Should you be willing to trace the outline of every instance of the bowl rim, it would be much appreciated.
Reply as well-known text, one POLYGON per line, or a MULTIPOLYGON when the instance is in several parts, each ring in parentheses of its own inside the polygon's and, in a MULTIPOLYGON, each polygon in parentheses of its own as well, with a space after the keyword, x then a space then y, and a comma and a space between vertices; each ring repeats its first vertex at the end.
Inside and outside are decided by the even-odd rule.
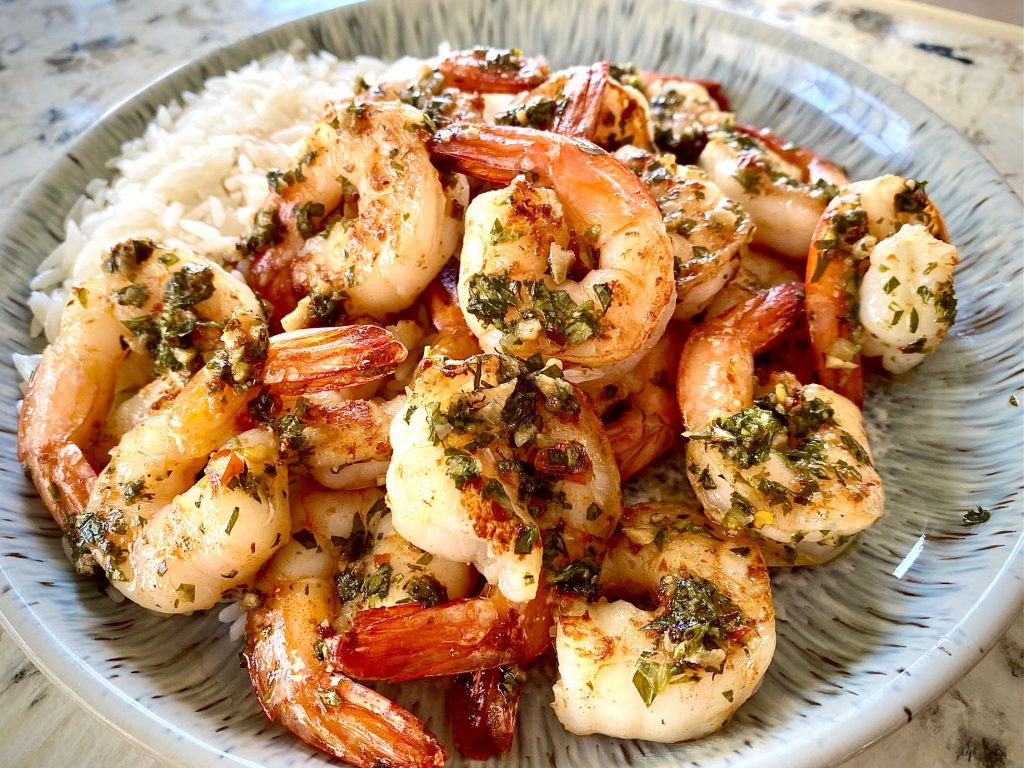
MULTIPOLYGON (((898 729, 960 680, 982 660, 1024 610, 1024 530, 996 574, 966 614, 909 667, 893 677, 903 683, 898 697, 894 692, 875 701, 875 708, 838 720, 826 739, 815 742, 814 749, 784 756, 793 768, 840 764, 898 729)), ((80 707, 135 746, 162 762, 210 765, 225 759, 234 764, 258 768, 262 765, 236 754, 227 754, 140 705, 85 664, 47 626, 16 587, 0 559, 0 623, 37 668, 80 707)), ((28 213, 27 202, 59 177, 80 150, 101 135, 109 122, 123 115, 144 118, 139 136, 153 119, 149 113, 188 90, 187 78, 197 71, 205 81, 257 58, 285 51, 279 44, 255 56, 245 51, 291 29, 316 28, 320 20, 356 7, 382 4, 384 0, 344 0, 339 6, 273 25, 185 61, 145 84, 111 106, 20 193, 0 227, 0 244, 8 240, 16 222, 28 213), (207 67, 208 61, 221 56, 225 67, 207 67)), ((906 109, 953 132, 1024 213, 1020 197, 982 154, 933 110, 892 81, 846 55, 801 34, 698 0, 667 0, 700 8, 712 16, 730 17, 776 39, 778 47, 797 60, 815 59, 843 78, 860 77, 858 85, 891 104, 896 96, 906 109), (786 43, 800 42, 799 53, 790 53, 786 43)), ((781 757, 774 749, 752 759, 747 765, 769 768, 781 757)))

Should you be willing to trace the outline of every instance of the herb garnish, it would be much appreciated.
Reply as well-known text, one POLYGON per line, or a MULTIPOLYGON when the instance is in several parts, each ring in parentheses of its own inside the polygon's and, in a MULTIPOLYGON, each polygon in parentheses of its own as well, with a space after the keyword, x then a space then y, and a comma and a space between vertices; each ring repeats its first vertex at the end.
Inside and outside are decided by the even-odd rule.
POLYGON ((963 515, 962 519, 965 526, 972 526, 987 522, 991 517, 990 511, 979 505, 975 508, 968 511, 963 515))

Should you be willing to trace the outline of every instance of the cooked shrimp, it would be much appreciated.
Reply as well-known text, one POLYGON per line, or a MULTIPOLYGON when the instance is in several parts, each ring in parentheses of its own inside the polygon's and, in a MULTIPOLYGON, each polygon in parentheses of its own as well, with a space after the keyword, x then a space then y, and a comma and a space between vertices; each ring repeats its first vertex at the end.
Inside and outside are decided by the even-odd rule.
POLYGON ((728 109, 728 104, 721 92, 721 84, 651 73, 641 73, 649 103, 655 142, 659 149, 672 153, 680 163, 695 164, 707 142, 707 131, 722 127, 731 127, 734 123, 734 116, 728 109))
POLYGON ((884 496, 880 479, 873 466, 860 410, 847 399, 817 384, 802 386, 791 376, 774 374, 765 393, 755 398, 754 354, 768 346, 799 316, 800 292, 794 284, 778 286, 697 327, 688 338, 680 361, 678 395, 689 442, 687 446, 687 475, 709 518, 731 531, 745 531, 758 538, 771 565, 818 564, 837 556, 856 533, 872 525, 884 512, 884 496))
POLYGON ((544 58, 523 56, 523 52, 515 48, 507 49, 479 46, 471 49, 453 51, 445 56, 437 66, 446 84, 463 90, 499 93, 516 93, 540 85, 548 75, 549 69, 544 58))
POLYGON ((270 176, 273 191, 269 205, 258 214, 254 231, 248 242, 251 251, 259 254, 250 271, 257 287, 274 306, 276 318, 292 312, 285 323, 288 329, 331 323, 342 311, 348 315, 367 315, 378 319, 409 307, 452 255, 444 252, 446 199, 438 173, 431 164, 424 140, 427 134, 424 113, 401 103, 358 101, 330 105, 313 130, 294 168, 270 176))
POLYGON ((549 594, 541 593, 534 599, 521 603, 512 603, 494 588, 486 588, 482 596, 446 601, 437 605, 409 604, 365 610, 355 614, 348 630, 338 638, 335 660, 343 671, 357 678, 397 682, 428 677, 445 676, 531 661, 550 647, 552 618, 549 594))
POLYGON ((890 175, 848 185, 826 210, 817 227, 809 253, 806 282, 809 323, 820 381, 859 404, 863 398, 863 378, 860 355, 880 356, 885 370, 901 374, 919 364, 942 340, 955 319, 957 305, 952 275, 957 262, 956 249, 948 243, 948 234, 941 215, 924 191, 924 183, 890 175))
POLYGON ((708 142, 701 154, 699 163, 724 194, 740 203, 753 219, 755 226, 753 241, 790 258, 804 260, 816 225, 829 201, 836 193, 836 185, 848 181, 840 170, 826 161, 812 163, 810 159, 818 157, 808 151, 782 147, 775 135, 743 127, 717 129, 708 134, 708 142))
POLYGON ((646 149, 652 148, 652 133, 646 97, 636 88, 612 75, 620 72, 605 61, 588 67, 574 67, 555 73, 538 87, 517 97, 495 120, 498 124, 547 130, 563 135, 586 139, 608 150, 613 150, 624 145, 634 145, 646 149))
POLYGON ((446 710, 454 744, 460 754, 472 760, 486 760, 494 756, 505 755, 511 751, 516 725, 521 690, 525 672, 515 665, 466 673, 456 676, 449 686, 446 699, 446 710))
POLYGON ((96 444, 94 455, 98 464, 105 464, 109 459, 109 451, 117 445, 125 434, 141 422, 169 406, 186 385, 189 378, 185 371, 171 371, 153 380, 131 393, 120 393, 108 415, 96 444))
POLYGON ((546 599, 537 598, 524 606, 509 604, 495 591, 490 595, 420 610, 402 607, 372 610, 373 622, 346 633, 352 646, 341 646, 338 659, 343 668, 346 662, 360 664, 369 676, 401 679, 457 673, 449 685, 446 706, 454 744, 462 756, 480 760, 510 752, 514 736, 521 688, 526 672, 518 665, 531 660, 550 648, 552 624, 551 606, 546 599), (479 665, 487 668, 464 671, 479 665), (380 669, 377 662, 385 663, 385 669, 380 669))
POLYGON ((404 352, 382 329, 336 329, 276 338, 269 350, 262 321, 251 315, 232 318, 225 329, 225 351, 218 360, 199 371, 169 407, 132 428, 112 451, 110 462, 98 477, 84 474, 74 492, 76 515, 71 524, 71 539, 81 566, 99 564, 117 589, 145 608, 170 613, 209 608, 227 591, 247 582, 288 536, 290 521, 285 495, 288 472, 278 461, 278 439, 264 427, 233 437, 236 418, 259 390, 260 383, 290 391, 303 384, 311 389, 345 385, 383 375, 404 352), (358 370, 367 360, 375 363, 370 370, 358 370), (84 482, 95 478, 91 493, 84 482))
MULTIPOLYGON (((386 610, 394 606, 427 608, 469 595, 478 578, 469 565, 434 556, 413 545, 395 530, 392 517, 382 495, 362 517, 363 527, 354 529, 347 537, 345 556, 340 564, 336 584, 342 604, 338 628, 344 628, 375 614, 374 609, 386 610)), ((403 646, 383 642, 379 650, 388 650, 396 660, 404 658, 407 651, 403 646)), ((361 679, 377 678, 384 675, 358 674, 361 679)))
POLYGON ((479 122, 491 119, 506 106, 516 93, 536 86, 546 78, 549 70, 543 58, 523 56, 517 49, 477 48, 452 52, 443 57, 425 61, 413 76, 405 80, 386 82, 366 87, 364 95, 369 98, 399 100, 424 112, 435 127, 441 127, 455 121, 479 122))
POLYGON ((590 543, 604 541, 613 529, 621 506, 618 473, 611 448, 589 399, 562 377, 561 369, 554 361, 544 368, 506 356, 483 355, 463 361, 426 358, 410 391, 407 407, 392 420, 391 439, 394 453, 387 475, 388 497, 396 529, 411 542, 436 555, 472 564, 511 601, 523 602, 534 598, 542 578, 542 532, 565 525, 564 550, 578 558, 590 543))
POLYGON ((104 265, 105 272, 71 289, 71 300, 65 305, 56 339, 45 351, 28 387, 19 420, 18 453, 48 509, 64 530, 68 529, 68 505, 82 492, 72 487, 75 477, 87 478, 92 474, 88 465, 103 462, 112 437, 97 445, 117 394, 119 377, 138 380, 135 386, 168 372, 189 374, 203 365, 218 348, 220 333, 211 329, 227 321, 236 309, 260 313, 258 301, 245 285, 205 258, 178 250, 165 249, 147 240, 129 240, 113 247, 104 265))
POLYGON ((325 641, 335 634, 331 623, 340 608, 335 582, 336 564, 328 545, 308 547, 293 540, 272 559, 257 585, 264 598, 260 607, 248 613, 245 656, 252 684, 267 717, 284 725, 303 740, 360 768, 377 768, 382 765, 416 768, 444 765, 445 750, 419 719, 383 696, 345 677, 328 662, 325 641))
POLYGON ((303 411, 301 418, 303 424, 302 443, 302 464, 321 485, 333 489, 357 489, 382 484, 392 452, 389 436, 392 419, 405 405, 404 395, 389 401, 370 399, 339 400, 332 402, 323 399, 312 401, 303 411))
POLYGON ((669 742, 703 737, 717 731, 756 690, 773 656, 776 640, 768 571, 755 543, 745 538, 727 538, 714 532, 696 511, 670 504, 650 503, 627 507, 600 574, 603 593, 627 598, 588 603, 578 599, 564 600, 557 614, 556 645, 559 679, 554 688, 554 712, 569 732, 669 742))
POLYGON ((454 52, 422 61, 410 72, 403 66, 403 77, 372 84, 357 81, 357 93, 366 98, 400 101, 424 112, 435 129, 455 122, 492 122, 522 93, 542 83, 549 76, 549 68, 543 57, 530 57, 517 50, 479 47, 454 52))
POLYGON ((675 261, 675 279, 678 297, 674 317, 678 319, 689 319, 703 310, 735 275, 754 232, 750 218, 739 204, 725 197, 704 172, 695 166, 678 166, 671 155, 656 155, 631 147, 622 147, 615 156, 636 173, 654 198, 661 212, 672 244, 675 261))
POLYGON ((465 359, 481 352, 479 342, 468 326, 458 298, 458 262, 450 262, 426 291, 431 319, 438 333, 430 343, 433 353, 454 359, 465 359))
POLYGON ((799 272, 793 268, 801 266, 790 260, 755 249, 748 249, 741 256, 738 270, 731 281, 715 295, 706 309, 705 317, 710 318, 721 314, 733 307, 744 302, 773 287, 786 283, 796 283, 802 280, 802 268, 799 272))
POLYGON ((676 330, 671 324, 662 338, 633 370, 616 383, 594 387, 580 385, 591 396, 599 412, 618 464, 620 475, 623 481, 635 475, 667 451, 678 440, 681 420, 675 396, 675 377, 682 345, 676 330))
POLYGON ((623 374, 658 340, 675 308, 672 250, 658 209, 637 177, 611 156, 585 142, 523 128, 459 125, 440 131, 431 142, 434 153, 453 159, 462 171, 494 181, 513 182, 509 188, 479 195, 468 208, 460 271, 459 298, 468 323, 486 351, 505 351, 525 358, 535 353, 560 359, 577 368, 566 373, 575 380, 623 374), (578 281, 568 276, 575 257, 569 246, 574 236, 589 246, 594 268, 578 281), (553 186, 549 191, 517 175, 522 170, 553 186))

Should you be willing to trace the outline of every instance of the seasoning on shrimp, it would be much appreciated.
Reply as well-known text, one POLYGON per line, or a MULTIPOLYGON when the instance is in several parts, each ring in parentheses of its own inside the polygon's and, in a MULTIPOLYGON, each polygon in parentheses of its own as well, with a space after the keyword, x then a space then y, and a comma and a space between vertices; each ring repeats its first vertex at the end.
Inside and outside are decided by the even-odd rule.
POLYGON ((675 279, 678 297, 674 317, 678 319, 689 319, 705 309, 734 277, 755 231, 750 218, 739 204, 725 196, 703 171, 694 166, 678 166, 671 155, 656 156, 633 147, 623 147, 615 155, 639 176, 653 196, 662 214, 672 244, 675 261, 675 279))
POLYGON ((699 164, 726 195, 740 203, 753 220, 755 226, 753 240, 789 258, 803 260, 807 254, 815 227, 830 199, 836 194, 837 186, 847 181, 845 174, 836 166, 805 150, 798 150, 783 143, 773 134, 743 127, 723 127, 709 133, 707 143, 700 156, 699 164))
POLYGON ((460 304, 467 309, 467 321, 486 351, 501 351, 525 358, 536 352, 567 363, 567 376, 576 380, 612 376, 632 368, 662 334, 675 306, 672 253, 658 209, 638 179, 620 163, 593 145, 524 128, 457 125, 438 133, 431 142, 434 152, 452 158, 463 171, 512 187, 476 196, 466 213, 466 232, 462 249, 459 288, 460 304), (493 301, 478 313, 472 312, 473 285, 492 287, 493 301), (577 281, 555 265, 574 262, 577 256, 583 265, 585 275, 577 281), (576 257, 562 258, 575 233, 577 240, 589 240, 576 257), (519 172, 529 173, 552 188, 540 187, 519 172))
MULTIPOLYGON (((551 520, 583 518, 593 502, 611 511, 618 508, 618 475, 607 439, 589 402, 579 397, 556 363, 545 364, 538 356, 527 361, 492 355, 481 355, 461 362, 428 357, 413 383, 405 410, 392 421, 391 440, 395 453, 388 471, 387 487, 397 529, 412 542, 435 555, 471 562, 512 601, 532 599, 542 582, 543 557, 541 531, 551 520)), ((591 536, 605 539, 615 523, 613 513, 603 519, 582 522, 576 541, 581 553, 591 536)))
POLYGON ((924 183, 889 175, 844 186, 842 194, 832 201, 817 226, 808 259, 806 281, 809 326, 818 375, 823 383, 859 404, 863 399, 863 369, 860 356, 880 357, 884 368, 892 373, 905 373, 934 351, 955 320, 957 305, 952 276, 958 260, 955 247, 949 244, 945 224, 933 202, 926 196, 924 183))
POLYGON ((261 248, 251 270, 256 287, 273 306, 277 320, 291 314, 286 323, 289 329, 304 327, 322 319, 323 309, 315 306, 320 296, 328 294, 335 306, 341 305, 348 314, 363 314, 378 318, 407 308, 447 262, 445 216, 450 209, 438 173, 430 162, 425 143, 427 133, 424 113, 399 103, 355 101, 329 105, 310 136, 295 168, 272 178, 271 204, 283 226, 272 237, 265 236, 266 215, 258 216, 252 241, 261 248))
POLYGON ((885 509, 881 481, 873 465, 859 409, 845 397, 816 384, 803 385, 790 374, 772 374, 762 395, 755 392, 754 355, 771 345, 799 315, 801 296, 798 284, 783 284, 756 296, 698 327, 688 339, 680 359, 678 395, 689 442, 686 449, 687 475, 709 518, 730 531, 743 531, 758 538, 770 565, 819 564, 836 557, 856 534, 876 522, 885 509))
POLYGON ((591 604, 577 598, 562 600, 556 613, 556 644, 559 678, 554 687, 554 713, 569 731, 579 734, 599 733, 619 737, 668 742, 701 737, 717 730, 756 689, 767 668, 775 648, 774 614, 767 571, 756 544, 746 539, 729 539, 715 532, 695 510, 662 503, 646 503, 626 508, 600 574, 601 599, 591 604), (630 600, 639 596, 657 603, 654 611, 630 600))

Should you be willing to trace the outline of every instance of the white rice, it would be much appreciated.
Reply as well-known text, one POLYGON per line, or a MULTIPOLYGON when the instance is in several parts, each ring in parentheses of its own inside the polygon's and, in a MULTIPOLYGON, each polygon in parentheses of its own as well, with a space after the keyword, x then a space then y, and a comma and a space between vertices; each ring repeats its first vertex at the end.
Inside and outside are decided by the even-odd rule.
POLYGON ((218 617, 219 621, 230 625, 229 630, 229 638, 232 642, 236 642, 240 640, 244 634, 246 621, 246 615, 239 602, 233 601, 224 606, 218 613, 218 617))
MULTIPOLYGON (((49 342, 54 339, 69 287, 99 272, 105 249, 129 237, 147 237, 167 246, 189 248, 228 266, 234 263, 238 239, 249 231, 255 213, 268 194, 266 171, 290 166, 306 133, 327 102, 352 96, 353 84, 359 76, 373 82, 382 76, 397 78, 411 74, 422 62, 405 58, 387 68, 381 60, 365 57, 343 62, 329 53, 305 54, 297 49, 287 53, 278 53, 206 82, 199 94, 185 92, 180 100, 160 108, 142 137, 124 144, 120 156, 109 163, 116 173, 111 180, 93 180, 65 221, 65 241, 44 260, 30 286, 29 306, 33 314, 32 336, 44 331, 49 342)), ((38 356, 17 355, 14 363, 24 377, 37 365, 38 356)))

